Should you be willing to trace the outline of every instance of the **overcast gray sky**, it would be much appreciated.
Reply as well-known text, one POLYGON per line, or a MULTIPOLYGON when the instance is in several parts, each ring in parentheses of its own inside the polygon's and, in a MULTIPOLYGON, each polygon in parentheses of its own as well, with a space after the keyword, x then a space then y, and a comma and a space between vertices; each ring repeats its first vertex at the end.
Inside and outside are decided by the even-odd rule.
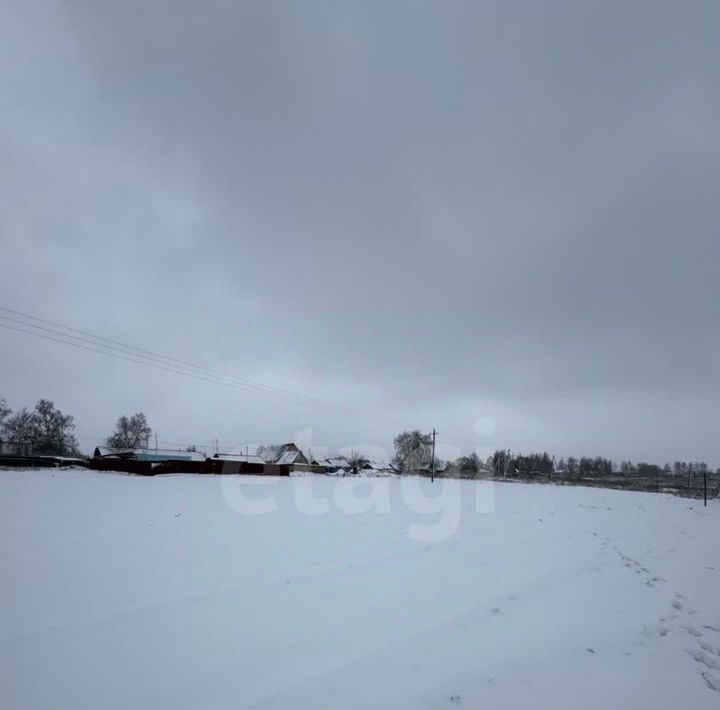
POLYGON ((720 302, 717 283, 720 254, 720 2, 708 1, 380 2, 3 1, 0 5, 0 237, 2 249, 0 305, 277 387, 343 404, 352 411, 338 412, 202 382, 0 328, 0 393, 16 408, 46 396, 75 417, 81 445, 87 450, 110 431, 118 414, 145 411, 162 442, 201 443, 219 437, 222 448, 305 437, 316 447, 373 445, 389 452, 393 436, 403 428, 438 429, 448 454, 498 447, 650 460, 701 459, 720 466, 720 302))

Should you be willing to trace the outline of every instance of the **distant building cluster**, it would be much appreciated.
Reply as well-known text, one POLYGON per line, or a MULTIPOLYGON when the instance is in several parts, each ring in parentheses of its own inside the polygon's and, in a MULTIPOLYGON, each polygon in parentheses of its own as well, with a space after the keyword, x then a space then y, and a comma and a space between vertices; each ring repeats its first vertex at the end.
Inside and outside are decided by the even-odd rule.
POLYGON ((260 447, 255 454, 239 452, 207 454, 196 450, 178 450, 154 448, 121 449, 100 446, 95 448, 89 467, 101 470, 120 470, 135 473, 166 473, 177 472, 200 473, 238 473, 274 475, 289 475, 294 472, 321 473, 332 475, 342 475, 358 473, 381 475, 392 475, 400 472, 390 463, 378 462, 359 456, 348 457, 339 455, 323 457, 306 454, 292 441, 278 446, 260 447))

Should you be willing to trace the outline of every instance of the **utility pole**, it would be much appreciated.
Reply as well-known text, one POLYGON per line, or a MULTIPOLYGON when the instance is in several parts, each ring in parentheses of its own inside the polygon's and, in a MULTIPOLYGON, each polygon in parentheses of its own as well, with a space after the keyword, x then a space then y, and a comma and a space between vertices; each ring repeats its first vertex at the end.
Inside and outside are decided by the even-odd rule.
POLYGON ((155 450, 156 454, 158 450, 158 445, 157 432, 155 432, 155 450))
POLYGON ((436 437, 437 433, 435 429, 433 429, 432 434, 432 443, 431 466, 431 482, 434 482, 434 478, 435 456, 435 445, 436 437))

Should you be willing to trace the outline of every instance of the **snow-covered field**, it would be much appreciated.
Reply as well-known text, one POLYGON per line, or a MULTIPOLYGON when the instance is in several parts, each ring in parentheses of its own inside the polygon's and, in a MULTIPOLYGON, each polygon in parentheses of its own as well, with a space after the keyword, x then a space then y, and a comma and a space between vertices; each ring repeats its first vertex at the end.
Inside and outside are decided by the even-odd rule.
POLYGON ((56 708, 138 710, 241 708, 522 708, 720 708, 720 504, 606 490, 533 485, 379 479, 358 482, 317 476, 295 479, 181 476, 142 478, 89 471, 0 471, 0 707, 7 710, 56 708), (359 499, 371 492, 375 507, 362 513, 359 499), (436 504, 422 497, 442 493, 436 504))

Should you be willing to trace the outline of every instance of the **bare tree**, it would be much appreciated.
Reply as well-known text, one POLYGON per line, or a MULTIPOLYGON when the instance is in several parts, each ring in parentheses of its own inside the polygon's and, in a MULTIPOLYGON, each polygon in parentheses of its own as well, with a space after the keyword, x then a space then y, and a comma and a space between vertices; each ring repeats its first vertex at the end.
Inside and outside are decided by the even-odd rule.
POLYGON ((431 435, 422 433, 418 430, 413 431, 405 431, 395 437, 393 442, 395 449, 395 456, 393 462, 400 470, 405 472, 416 471, 421 468, 426 467, 430 464, 431 459, 432 439, 431 435))
POLYGON ((477 477, 481 466, 481 463, 477 454, 473 452, 468 456, 463 456, 457 459, 454 464, 454 468, 458 471, 460 477, 467 478, 473 478, 477 477))
POLYGON ((26 407, 7 418, 3 425, 3 432, 8 441, 22 447, 28 451, 32 450, 33 445, 36 437, 36 423, 32 412, 28 411, 26 407))
POLYGON ((0 431, 5 439, 16 446, 18 452, 55 455, 78 455, 77 441, 73 435, 75 429, 73 416, 63 414, 51 401, 40 399, 32 412, 25 408, 12 415, 4 399, 0 401, 0 431))
POLYGON ((4 424, 5 419, 11 414, 11 410, 4 398, 0 398, 0 433, 4 424))
POLYGON ((55 454, 59 455, 76 454, 79 450, 73 434, 75 428, 73 416, 65 415, 49 400, 41 399, 37 403, 32 416, 34 424, 34 438, 33 447, 34 453, 43 454, 55 454))
POLYGON ((123 415, 118 419, 115 431, 106 441, 107 446, 114 449, 129 449, 148 448, 152 431, 148 424, 146 417, 143 413, 137 413, 129 417, 123 415))

